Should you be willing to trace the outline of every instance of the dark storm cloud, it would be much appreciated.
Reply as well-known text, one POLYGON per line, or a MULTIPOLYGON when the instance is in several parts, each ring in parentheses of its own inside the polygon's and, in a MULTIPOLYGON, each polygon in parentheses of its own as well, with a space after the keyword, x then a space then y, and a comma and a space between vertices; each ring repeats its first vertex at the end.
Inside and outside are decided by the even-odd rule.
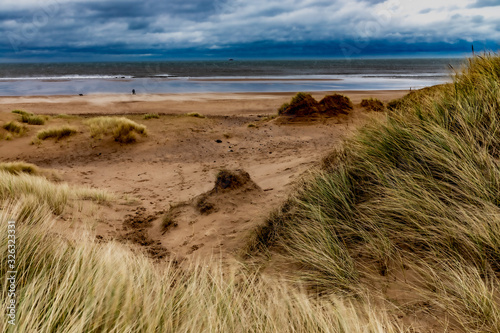
POLYGON ((135 19, 128 23, 128 29, 131 30, 143 30, 148 28, 150 24, 149 20, 145 19, 135 19))
POLYGON ((84 13, 89 18, 105 18, 109 19, 122 18, 129 18, 146 17, 153 18, 161 14, 163 14, 174 17, 183 17, 193 19, 201 19, 206 18, 215 13, 218 8, 222 3, 222 1, 202 0, 189 1, 175 0, 162 1, 152 0, 141 0, 133 1, 128 0, 124 1, 118 1, 86 2, 78 3, 74 6, 78 13, 84 13))
POLYGON ((220 56, 234 52, 270 56, 274 54, 293 55, 320 54, 325 55, 342 53, 342 45, 348 41, 359 55, 382 51, 392 52, 391 45, 406 45, 413 50, 425 47, 432 49, 429 45, 444 43, 455 45, 500 37, 498 26, 499 16, 484 6, 498 5, 500 1, 482 0, 467 3, 452 1, 435 8, 433 1, 406 2, 399 0, 167 0, 48 0, 3 0, 0 4, 0 49, 2 56, 11 59, 40 55, 46 57, 56 55, 88 59, 88 55, 141 56, 183 55, 195 53, 201 56, 220 56))

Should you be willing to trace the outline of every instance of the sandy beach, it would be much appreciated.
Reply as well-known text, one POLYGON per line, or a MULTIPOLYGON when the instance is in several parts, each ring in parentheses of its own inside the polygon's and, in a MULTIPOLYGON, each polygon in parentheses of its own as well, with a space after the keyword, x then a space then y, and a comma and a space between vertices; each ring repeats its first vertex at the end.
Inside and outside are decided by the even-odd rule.
MULTIPOLYGON (((354 110, 349 114, 326 119, 282 124, 272 117, 282 103, 288 102, 294 93, 235 93, 201 94, 58 96, 42 97, 0 97, 0 124, 19 118, 11 110, 21 110, 49 117, 44 126, 27 125, 28 131, 22 136, 0 141, 0 161, 22 160, 55 171, 59 179, 68 183, 108 189, 120 198, 108 207, 76 207, 61 216, 56 226, 61 233, 69 234, 90 229, 100 241, 116 239, 143 249, 152 257, 170 257, 180 261, 193 256, 207 257, 213 255, 229 258, 241 248, 246 236, 286 199, 296 181, 356 129, 376 119, 383 119, 385 114, 365 111, 359 104, 363 98, 376 97, 385 102, 403 96, 407 91, 352 91, 343 93, 354 103, 354 110), (170 206, 192 200, 212 189, 217 172, 223 168, 232 170, 243 169, 260 188, 218 198, 216 210, 210 214, 201 214, 190 208, 183 209, 177 217, 178 226, 165 233, 160 227, 161 219, 170 206), (99 140, 90 138, 89 130, 83 122, 88 116, 123 115, 147 127, 148 136, 139 138, 138 142, 126 145, 114 142, 109 136, 99 140), (64 124, 75 126, 79 131, 76 135, 60 141, 46 140, 39 144, 30 144, 38 130, 64 124), (145 120, 143 114, 154 113, 161 115, 158 119, 145 120), (184 115, 199 112, 204 118, 184 115), (63 114, 75 117, 54 117, 63 114), (74 222, 69 224, 64 219, 70 219, 74 222)), ((330 92, 312 94, 318 100, 330 92)))

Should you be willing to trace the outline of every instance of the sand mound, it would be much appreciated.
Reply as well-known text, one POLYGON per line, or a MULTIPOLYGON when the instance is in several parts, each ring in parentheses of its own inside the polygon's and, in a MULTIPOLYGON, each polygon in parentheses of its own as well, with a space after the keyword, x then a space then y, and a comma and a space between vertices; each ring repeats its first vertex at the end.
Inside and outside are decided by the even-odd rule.
POLYGON ((278 112, 280 116, 296 117, 305 118, 303 117, 325 116, 329 117, 341 114, 348 114, 353 109, 353 105, 349 98, 339 94, 327 95, 318 103, 310 94, 298 92, 296 96, 293 97, 290 103, 286 103, 282 105, 278 112))
POLYGON ((362 108, 363 106, 366 110, 379 112, 383 112, 385 109, 384 103, 378 99, 371 98, 369 99, 363 99, 360 104, 362 108))
POLYGON ((214 188, 211 192, 216 191, 214 192, 233 190, 243 188, 251 189, 255 189, 259 187, 251 180, 249 173, 245 171, 240 169, 233 171, 223 169, 217 174, 214 188))
POLYGON ((194 201, 194 205, 199 212, 206 215, 219 210, 218 206, 223 205, 225 201, 223 194, 231 191, 231 196, 237 195, 237 193, 246 192, 254 190, 260 190, 260 187, 251 180, 250 175, 245 171, 240 169, 232 171, 230 170, 222 169, 217 174, 214 188, 208 192, 200 195, 194 201))
POLYGON ((256 212, 263 203, 263 197, 264 191, 254 182, 245 170, 228 170, 224 169, 219 171, 215 179, 215 183, 212 189, 189 200, 171 206, 165 214, 159 227, 158 232, 164 245, 171 249, 176 260, 180 260, 196 252, 196 255, 209 255, 214 251, 218 251, 222 245, 235 248, 241 245, 241 238, 254 226, 250 222, 252 212, 256 212))
POLYGON ((321 106, 310 94, 298 92, 292 99, 290 103, 286 103, 280 108, 279 113, 281 115, 302 117, 300 116, 308 116, 320 112, 321 106))
POLYGON ((249 173, 241 169, 235 170, 229 170, 223 169, 218 172, 216 178, 214 188, 207 192, 202 194, 187 202, 180 203, 170 208, 164 219, 164 228, 168 229, 176 224, 175 220, 184 212, 195 210, 197 214, 208 215, 218 211, 225 206, 229 199, 237 199, 243 193, 254 191, 261 191, 260 187, 251 179, 249 173))
POLYGON ((353 105, 349 98, 345 96, 338 94, 334 94, 332 95, 328 95, 323 98, 319 103, 321 106, 321 111, 323 115, 331 116, 335 116, 339 114, 347 114, 353 109, 353 105))
POLYGON ((225 201, 225 193, 231 192, 231 196, 233 197, 238 195, 238 193, 247 192, 255 190, 260 190, 260 187, 254 183, 247 171, 239 169, 233 171, 224 169, 223 169, 218 172, 215 182, 215 185, 213 189, 196 197, 193 202, 196 209, 202 214, 209 214, 218 210, 219 206, 223 205, 225 201))

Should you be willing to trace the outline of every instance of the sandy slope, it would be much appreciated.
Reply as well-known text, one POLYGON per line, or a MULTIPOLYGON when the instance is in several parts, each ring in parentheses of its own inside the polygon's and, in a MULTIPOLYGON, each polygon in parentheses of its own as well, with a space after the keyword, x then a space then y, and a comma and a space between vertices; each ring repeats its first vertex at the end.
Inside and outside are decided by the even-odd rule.
MULTIPOLYGON (((91 115, 126 114, 132 119, 147 126, 149 135, 130 145, 121 145, 110 138, 92 140, 81 116, 69 119, 51 118, 43 127, 69 123, 79 127, 80 131, 77 135, 59 142, 48 140, 39 145, 30 145, 32 138, 40 126, 29 126, 29 132, 23 137, 0 141, 0 161, 24 160, 43 167, 57 170, 63 180, 73 184, 84 184, 109 189, 117 194, 119 199, 109 207, 90 210, 95 234, 102 240, 116 239, 139 246, 156 258, 172 257, 180 261, 187 257, 216 255, 225 258, 238 250, 245 241, 246 235, 286 198, 296 180, 330 150, 341 143, 355 129, 374 118, 382 118, 381 114, 367 112, 358 105, 363 97, 376 97, 386 101, 404 95, 407 91, 377 91, 373 92, 346 92, 356 106, 351 115, 322 121, 281 125, 274 120, 264 120, 265 116, 275 114, 278 107, 293 95, 288 93, 264 94, 195 94, 127 96, 116 95, 33 97, 16 97, 0 98, 0 124, 16 118, 10 111, 16 109, 42 114, 75 114, 87 117, 91 115), (213 188, 216 172, 222 168, 246 170, 261 190, 234 193, 218 198, 217 210, 210 214, 202 214, 187 205, 176 218, 178 225, 164 233, 160 228, 161 218, 170 206, 190 200, 213 188), (144 120, 140 114, 146 113, 167 114, 159 119, 144 120), (198 112, 208 116, 204 118, 180 116, 189 112, 198 112)), ((61 230, 82 230, 81 220, 71 218, 72 211, 85 209, 73 206, 57 223, 61 230)), ((318 100, 326 94, 322 93, 314 95, 318 100)))

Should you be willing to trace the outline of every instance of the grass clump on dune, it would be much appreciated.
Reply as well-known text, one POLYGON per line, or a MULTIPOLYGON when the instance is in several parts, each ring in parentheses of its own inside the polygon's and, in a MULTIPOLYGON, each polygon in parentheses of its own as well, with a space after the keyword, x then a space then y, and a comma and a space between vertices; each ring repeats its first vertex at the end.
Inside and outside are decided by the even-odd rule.
POLYGON ((45 119, 42 117, 38 115, 28 114, 23 114, 21 117, 21 122, 26 123, 30 125, 41 125, 45 124, 45 119))
POLYGON ((160 117, 159 115, 155 113, 156 114, 145 114, 143 117, 143 119, 147 120, 152 119, 159 119, 160 117))
POLYGON ((32 115, 32 113, 27 112, 23 110, 13 110, 12 113, 18 114, 22 116, 23 115, 32 115))
MULTIPOLYGON (((278 332, 369 332, 377 333, 396 332, 386 311, 375 311, 361 300, 347 301, 334 297, 322 300, 307 297, 304 293, 289 287, 285 282, 278 283, 259 278, 253 273, 247 273, 242 269, 224 270, 218 265, 192 265, 183 269, 168 263, 162 268, 156 266, 144 256, 134 253, 120 244, 112 242, 101 244, 83 238, 77 242, 68 242, 49 233, 52 228, 52 222, 47 214, 39 210, 32 212, 26 223, 19 223, 16 227, 16 238, 21 246, 16 254, 17 282, 17 310, 18 318, 16 326, 6 325, 5 332, 278 332), (28 223, 34 219, 37 223, 28 223)), ((19 214, 19 207, 10 205, 0 211, 1 228, 2 234, 7 234, 7 220, 19 214)), ((0 277, 5 278, 7 269, 7 256, 0 256, 0 277)), ((7 254, 7 236, 0 240, 0 250, 7 254)), ((0 311, 0 320, 5 323, 8 319, 6 311, 0 311)))
POLYGON ((64 126, 49 128, 41 130, 36 134, 36 138, 40 140, 45 140, 50 138, 54 138, 57 140, 68 137, 77 133, 77 129, 73 127, 65 125, 64 126))
POLYGON ((19 161, 15 162, 6 162, 0 163, 0 170, 8 172, 12 174, 18 174, 25 173, 33 175, 38 175, 40 174, 40 170, 36 165, 29 163, 27 163, 22 161, 19 161))
POLYGON ((127 118, 123 117, 95 117, 97 118, 92 118, 86 121, 86 124, 90 127, 91 137, 94 138, 99 138, 105 135, 111 134, 115 141, 122 143, 131 143, 137 141, 136 133, 144 136, 147 135, 146 127, 127 118))
POLYGON ((201 118, 205 118, 206 117, 202 114, 197 112, 190 112, 192 113, 187 113, 186 116, 191 117, 201 118))
POLYGON ((378 112, 383 112, 385 109, 384 103, 378 99, 374 98, 371 98, 367 99, 362 99, 361 103, 359 104, 363 107, 368 110, 378 112))
POLYGON ((16 134, 22 134, 27 130, 25 126, 15 121, 11 121, 3 125, 3 128, 9 132, 16 134))
POLYGON ((21 116, 21 122, 26 123, 32 125, 42 125, 46 122, 45 121, 44 117, 31 113, 21 110, 14 110, 11 112, 21 116))
POLYGON ((467 68, 455 78, 453 84, 439 86, 412 93, 389 110, 387 122, 366 127, 346 144, 345 148, 330 155, 323 164, 323 169, 310 176, 300 188, 298 193, 259 230, 252 247, 279 248, 289 260, 300 263, 305 269, 304 276, 315 286, 326 290, 355 291, 361 286, 369 287, 377 277, 376 271, 381 277, 411 270, 414 277, 411 293, 425 295, 433 308, 442 310, 459 330, 479 332, 491 332, 500 330, 500 301, 496 295, 500 284, 500 164, 500 55, 486 55, 470 59, 467 68))
POLYGON ((348 114, 353 108, 352 103, 348 97, 338 94, 327 95, 319 102, 314 99, 311 94, 307 93, 299 92, 292 98, 290 103, 284 103, 278 110, 278 115, 299 117, 318 116, 336 116, 340 114, 348 114))
POLYGON ((27 197, 31 197, 37 206, 47 205, 54 214, 61 214, 70 200, 92 200, 100 203, 112 200, 112 196, 107 191, 82 187, 72 187, 65 183, 53 183, 44 177, 25 173, 13 173, 9 170, 0 170, 0 201, 15 200, 21 200, 27 197))
POLYGON ((5 139, 7 141, 9 141, 13 139, 13 137, 11 133, 6 133, 8 134, 3 135, 3 133, 0 133, 0 140, 5 139))

